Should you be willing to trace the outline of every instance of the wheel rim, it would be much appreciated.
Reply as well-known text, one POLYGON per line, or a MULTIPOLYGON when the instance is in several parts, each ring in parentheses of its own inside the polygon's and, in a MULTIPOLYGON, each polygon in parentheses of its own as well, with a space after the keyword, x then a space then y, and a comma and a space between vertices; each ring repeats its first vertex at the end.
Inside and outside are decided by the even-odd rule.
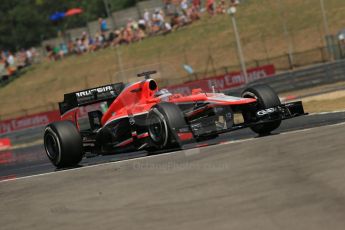
MULTIPOLYGON (((272 131, 276 129, 280 125, 281 121, 273 121, 268 123, 262 124, 258 124, 250 128, 254 131, 254 132, 262 134, 268 134, 272 131)), ((258 104, 257 109, 262 109, 267 108, 257 95, 251 92, 247 92, 249 91, 242 93, 242 97, 247 98, 253 98, 257 100, 258 104)), ((249 112, 245 113, 247 114, 243 114, 245 119, 251 120, 251 116, 255 116, 256 115, 249 112)))
POLYGON ((253 98, 258 100, 258 98, 254 93, 248 92, 244 92, 242 95, 243 98, 253 98))
POLYGON ((44 140, 45 149, 48 157, 53 161, 55 162, 59 160, 60 156, 60 145, 58 141, 56 136, 52 133, 51 132, 47 132, 45 135, 44 140))
POLYGON ((167 126, 165 120, 155 112, 152 112, 148 120, 148 129, 151 140, 156 144, 164 146, 165 144, 166 146, 167 138, 167 126))

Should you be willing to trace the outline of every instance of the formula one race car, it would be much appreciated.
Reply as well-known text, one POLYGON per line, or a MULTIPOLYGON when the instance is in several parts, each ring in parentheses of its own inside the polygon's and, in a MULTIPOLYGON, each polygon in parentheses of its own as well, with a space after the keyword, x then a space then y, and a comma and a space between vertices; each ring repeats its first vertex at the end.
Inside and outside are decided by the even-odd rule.
POLYGON ((195 88, 190 95, 186 96, 178 94, 172 94, 166 89, 159 90, 156 82, 149 77, 156 71, 151 71, 137 75, 146 79, 132 84, 117 83, 63 95, 65 100, 59 104, 61 120, 50 124, 46 127, 44 135, 44 144, 47 155, 51 162, 57 167, 69 167, 78 165, 86 153, 103 155, 129 151, 146 150, 150 153, 159 150, 174 148, 181 148, 185 143, 195 142, 215 137, 219 134, 248 127, 260 135, 268 134, 279 127, 282 120, 291 118, 305 114, 301 102, 282 104, 273 89, 266 85, 258 85, 250 87, 243 91, 242 97, 227 96, 221 93, 207 93, 195 88), (100 110, 88 112, 89 127, 85 129, 79 128, 78 115, 79 107, 104 102, 108 107, 104 114, 100 110))

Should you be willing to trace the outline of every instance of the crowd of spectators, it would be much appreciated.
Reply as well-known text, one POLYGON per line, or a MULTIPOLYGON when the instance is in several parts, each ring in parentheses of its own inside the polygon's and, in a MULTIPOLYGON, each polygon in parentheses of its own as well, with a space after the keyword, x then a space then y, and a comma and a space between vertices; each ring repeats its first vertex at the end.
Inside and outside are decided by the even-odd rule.
MULTIPOLYGON (((44 47, 49 60, 58 60, 62 59, 67 55, 75 54, 80 55, 86 53, 94 52, 100 49, 122 45, 129 44, 140 41, 150 36, 165 35, 190 24, 200 19, 202 13, 204 12, 208 15, 213 16, 217 14, 224 14, 226 11, 226 4, 225 0, 205 0, 203 6, 200 0, 163 0, 163 9, 157 8, 152 11, 145 10, 139 20, 128 19, 127 23, 124 27, 111 30, 105 19, 99 18, 98 22, 99 26, 99 31, 93 35, 85 31, 78 37, 65 43, 55 44, 48 44, 44 47)), ((23 49, 15 53, 8 51, 0 51, 0 77, 5 76, 10 76, 14 74, 20 69, 30 65, 37 60, 39 54, 34 47, 26 50, 23 49)), ((239 0, 229 0, 231 4, 237 4, 239 0)))
POLYGON ((35 48, 31 48, 29 49, 23 49, 15 53, 6 50, 0 51, 0 77, 2 78, 6 76, 6 77, 14 75, 18 70, 33 64, 39 55, 36 49, 35 48))
MULTIPOLYGON (((226 4, 225 0, 205 0, 205 6, 201 5, 201 0, 163 0, 164 4, 163 9, 157 8, 153 11, 145 10, 139 20, 128 19, 127 23, 124 27, 115 29, 114 30, 110 29, 105 19, 99 17, 99 30, 96 34, 92 35, 85 31, 78 37, 66 43, 62 43, 54 46, 46 45, 45 49, 49 60, 58 60, 63 58, 67 55, 74 54, 81 55, 81 54, 93 52, 100 49, 137 42, 151 36, 161 35, 165 35, 190 24, 200 19, 201 13, 206 11, 208 15, 212 16, 218 14, 224 14, 226 11, 226 4)), ((237 0, 230 0, 230 2, 237 2, 237 0)))

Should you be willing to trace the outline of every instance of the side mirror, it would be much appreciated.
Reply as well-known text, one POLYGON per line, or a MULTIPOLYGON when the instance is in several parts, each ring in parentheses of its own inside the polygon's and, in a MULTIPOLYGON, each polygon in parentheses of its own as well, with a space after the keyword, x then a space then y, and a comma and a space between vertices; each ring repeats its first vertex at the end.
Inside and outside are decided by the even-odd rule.
POLYGON ((152 71, 148 71, 137 74, 137 77, 143 77, 144 75, 145 79, 150 79, 150 78, 152 74, 156 74, 158 72, 154 70, 152 71))

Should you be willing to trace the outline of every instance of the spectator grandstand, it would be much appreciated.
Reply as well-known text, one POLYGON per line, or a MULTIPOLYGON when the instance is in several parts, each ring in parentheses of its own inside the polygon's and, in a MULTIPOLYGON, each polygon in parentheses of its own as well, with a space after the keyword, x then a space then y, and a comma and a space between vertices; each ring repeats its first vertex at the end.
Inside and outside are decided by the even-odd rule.
MULTIPOLYGON (((124 26, 114 28, 110 27, 106 19, 100 17, 97 22, 99 29, 93 34, 88 31, 82 31, 79 35, 65 39, 57 43, 47 43, 42 46, 47 60, 52 61, 60 60, 69 55, 79 55, 87 53, 91 53, 104 48, 130 44, 154 36, 165 35, 190 24, 200 19, 202 12, 207 11, 208 8, 213 8, 212 14, 224 14, 226 5, 224 0, 217 1, 209 0, 205 1, 197 0, 162 0, 162 7, 157 7, 152 10, 145 9, 141 16, 137 20, 130 18, 126 18, 127 22, 124 26)), ((13 54, 9 51, 4 50, 0 52, 0 83, 7 82, 10 77, 18 74, 18 70, 28 66, 38 61, 40 55, 36 48, 31 48, 26 50, 22 49, 13 54)), ((230 1, 231 4, 235 1, 230 1)))
POLYGON ((0 83, 10 80, 11 77, 15 76, 18 72, 20 70, 26 67, 31 65, 36 62, 39 56, 39 54, 36 49, 37 48, 31 48, 26 50, 24 49, 20 49, 22 50, 15 52, 17 53, 13 53, 10 51, 4 50, 0 50, 0 83))
MULTIPOLYGON (((8 92, 20 83, 32 81, 38 76, 46 82, 51 82, 51 87, 56 95, 61 96, 63 90, 73 90, 83 87, 85 88, 111 81, 130 81, 130 76, 134 76, 138 69, 157 69, 161 74, 157 78, 162 81, 162 86, 177 84, 233 72, 239 69, 236 54, 236 48, 228 15, 210 16, 206 10, 206 0, 200 1, 201 5, 196 1, 187 1, 190 10, 193 4, 196 13, 203 19, 191 25, 181 23, 186 15, 181 13, 181 1, 167 1, 168 5, 158 4, 161 0, 138 1, 138 6, 112 13, 116 23, 112 23, 111 18, 101 14, 97 14, 94 21, 90 22, 84 27, 66 30, 69 36, 61 36, 44 44, 51 60, 59 60, 68 55, 74 56, 63 61, 51 61, 30 69, 25 75, 25 79, 20 79, 7 87, 2 92, 8 92), (169 36, 164 36, 165 32, 161 29, 156 33, 151 32, 153 24, 152 17, 158 7, 164 14, 164 22, 170 23, 171 29, 169 36), (103 34, 100 30, 99 16, 106 20, 108 28, 103 34), (134 31, 144 32, 144 36, 140 39, 134 39, 134 31), (110 46, 121 46, 114 53, 110 46), (191 67, 192 71, 186 70, 185 66, 191 67), (120 16, 126 20, 119 21, 120 16), (147 5, 153 2, 157 4, 147 5), (121 39, 129 37, 133 39, 121 39)), ((331 55, 323 40, 323 33, 321 25, 314 26, 315 20, 311 18, 307 22, 308 28, 299 28, 292 30, 291 34, 294 45, 293 60, 286 54, 285 37, 281 32, 281 26, 278 15, 269 14, 275 5, 270 9, 257 7, 260 3, 249 1, 246 5, 241 2, 238 18, 248 68, 253 68, 270 64, 274 65, 278 72, 286 71, 313 64, 328 62, 331 55), (244 18, 254 18, 254 16, 261 19, 254 22, 244 18), (263 24, 268 31, 263 32, 263 24), (253 28, 248 29, 252 24, 253 28)), ((53 96, 45 101, 34 104, 23 103, 14 109, 18 115, 54 109, 57 96, 53 96)), ((294 11, 289 10, 293 13, 287 15, 292 25, 300 26, 299 20, 295 18, 294 11)), ((6 104, 8 109, 2 118, 15 115, 9 109, 15 103, 11 101, 6 104)), ((333 34, 343 27, 340 22, 332 26, 333 34)), ((227 0, 225 8, 239 3, 227 0)), ((47 93, 48 88, 40 87, 40 94, 47 93)), ((215 9, 221 9, 221 0, 216 0, 217 5, 215 9)), ((301 7, 310 8, 309 4, 301 3, 301 7)), ((39 95, 35 87, 31 91, 39 95)), ((344 58, 345 48, 340 56, 344 58)), ((275 4, 275 0, 271 0, 271 4, 275 4)), ((314 15, 319 14, 314 9, 314 15)), ((293 4, 288 5, 292 8, 293 4)))
MULTIPOLYGON (((72 37, 66 41, 56 44, 46 44, 45 49, 48 60, 56 61, 61 59, 67 55, 81 55, 81 54, 94 52, 101 49, 121 45, 126 45, 137 42, 152 36, 165 35, 190 24, 200 19, 202 13, 207 7, 208 2, 206 1, 203 7, 200 0, 163 0, 162 8, 157 7, 152 11, 145 9, 141 17, 136 20, 131 18, 127 18, 127 22, 124 26, 116 28, 109 27, 106 20, 102 18, 99 18, 98 23, 99 24, 98 29, 95 34, 91 34, 90 31, 82 31, 79 35, 72 37)), ((216 13, 221 14, 225 13, 225 1, 219 1, 219 3, 213 0, 213 5, 216 13)))

